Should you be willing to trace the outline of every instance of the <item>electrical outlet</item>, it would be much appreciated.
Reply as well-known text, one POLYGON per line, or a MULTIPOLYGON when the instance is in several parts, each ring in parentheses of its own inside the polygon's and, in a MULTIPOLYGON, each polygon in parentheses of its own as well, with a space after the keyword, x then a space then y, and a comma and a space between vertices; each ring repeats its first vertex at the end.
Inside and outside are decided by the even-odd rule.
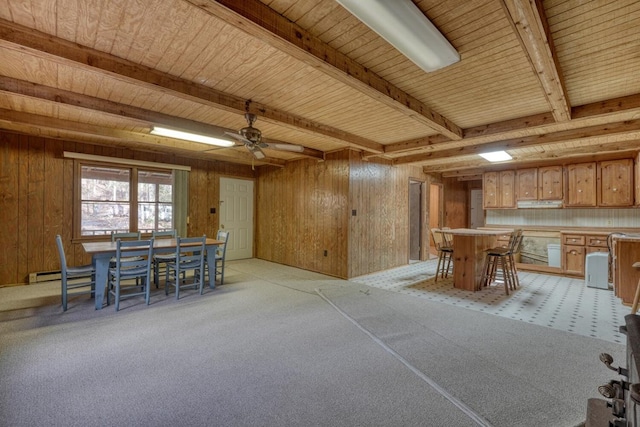
POLYGON ((607 219, 606 222, 606 226, 612 226, 612 221, 611 219, 607 219))

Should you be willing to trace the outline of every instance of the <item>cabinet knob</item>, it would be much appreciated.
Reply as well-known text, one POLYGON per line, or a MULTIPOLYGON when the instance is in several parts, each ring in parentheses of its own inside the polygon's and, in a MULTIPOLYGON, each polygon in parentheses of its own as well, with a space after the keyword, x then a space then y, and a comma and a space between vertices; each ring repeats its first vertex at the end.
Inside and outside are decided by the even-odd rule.
POLYGON ((580 193, 584 191, 581 189, 578 190, 579 194, 580 193))
POLYGON ((552 194, 552 191, 551 190, 547 193, 552 194))
POLYGON ((615 191, 613 192, 617 191, 617 188, 613 188, 612 191, 615 191))

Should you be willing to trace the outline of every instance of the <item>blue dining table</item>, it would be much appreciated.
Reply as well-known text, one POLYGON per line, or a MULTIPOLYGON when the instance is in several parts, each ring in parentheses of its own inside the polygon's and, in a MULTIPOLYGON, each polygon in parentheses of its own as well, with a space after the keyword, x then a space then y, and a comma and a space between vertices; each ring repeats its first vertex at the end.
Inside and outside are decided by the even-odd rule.
MULTIPOLYGON (((82 245, 86 253, 92 255, 92 263, 96 270, 95 305, 95 309, 99 310, 103 308, 105 290, 107 285, 109 264, 112 257, 116 256, 116 242, 106 241, 96 241, 92 242, 83 242, 82 245)), ((153 253, 171 253, 176 251, 177 243, 177 239, 158 239, 154 241, 153 253)), ((207 265, 209 269, 209 286, 211 289, 215 288, 215 256, 207 256, 207 265)), ((218 246, 225 242, 211 238, 207 238, 205 242, 205 251, 210 254, 214 254, 218 246)), ((141 248, 137 251, 135 247, 130 247, 126 252, 127 256, 146 255, 149 251, 141 248)), ((189 246, 200 246, 197 243, 189 246)))

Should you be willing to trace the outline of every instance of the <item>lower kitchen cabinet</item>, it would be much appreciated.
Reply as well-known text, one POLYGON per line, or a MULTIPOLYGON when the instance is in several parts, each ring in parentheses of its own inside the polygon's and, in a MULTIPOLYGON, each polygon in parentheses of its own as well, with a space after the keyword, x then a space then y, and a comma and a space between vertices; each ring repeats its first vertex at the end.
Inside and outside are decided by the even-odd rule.
POLYGON ((575 234, 562 234, 562 265, 564 273, 570 275, 585 276, 585 269, 586 255, 593 252, 608 252, 607 241, 607 234, 575 234))
POLYGON ((585 246, 577 246, 563 245, 563 268, 565 273, 567 274, 584 276, 585 270, 585 246))

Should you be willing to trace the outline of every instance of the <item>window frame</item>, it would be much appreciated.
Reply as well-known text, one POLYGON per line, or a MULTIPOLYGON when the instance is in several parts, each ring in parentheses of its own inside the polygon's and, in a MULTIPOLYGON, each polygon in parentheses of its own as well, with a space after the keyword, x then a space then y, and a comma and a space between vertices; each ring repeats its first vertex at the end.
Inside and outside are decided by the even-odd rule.
MULTIPOLYGON (((100 161, 75 159, 74 163, 74 174, 73 241, 93 241, 110 239, 110 235, 82 235, 82 166, 89 166, 120 169, 125 169, 129 171, 129 225, 130 231, 138 231, 138 206, 139 202, 138 197, 139 171, 144 171, 166 173, 172 174, 172 199, 171 203, 172 209, 172 227, 175 227, 175 199, 174 195, 175 187, 175 175, 174 170, 169 168, 155 167, 147 165, 137 165, 121 163, 101 162, 100 161)), ((151 233, 144 233, 144 235, 151 235, 151 233)), ((157 199, 154 203, 160 203, 157 199)))

